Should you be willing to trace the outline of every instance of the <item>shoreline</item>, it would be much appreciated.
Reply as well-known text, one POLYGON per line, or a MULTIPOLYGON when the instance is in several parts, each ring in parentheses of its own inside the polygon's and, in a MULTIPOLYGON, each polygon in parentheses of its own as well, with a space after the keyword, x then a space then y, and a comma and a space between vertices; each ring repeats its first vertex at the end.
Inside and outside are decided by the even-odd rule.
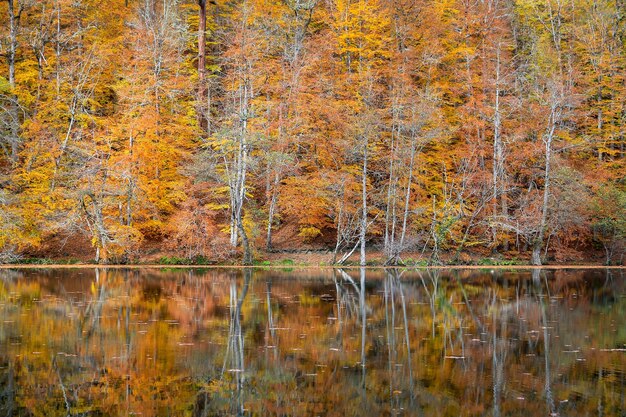
MULTIPOLYGON (((113 264, 109 265, 103 264, 0 264, 0 269, 91 269, 95 268, 102 269, 244 269, 248 268, 253 269, 358 269, 362 268, 357 265, 340 266, 330 265, 307 265, 303 264, 283 265, 255 265, 251 266, 233 265, 193 265, 141 264, 113 264)), ((618 266, 610 266, 594 264, 585 265, 566 264, 562 265, 544 265, 540 266, 528 265, 448 265, 426 266, 377 266, 375 265, 362 267, 366 269, 389 269, 434 270, 457 269, 477 270, 484 269, 515 270, 531 270, 536 269, 551 270, 574 269, 606 269, 615 270, 626 269, 626 265, 618 266)))

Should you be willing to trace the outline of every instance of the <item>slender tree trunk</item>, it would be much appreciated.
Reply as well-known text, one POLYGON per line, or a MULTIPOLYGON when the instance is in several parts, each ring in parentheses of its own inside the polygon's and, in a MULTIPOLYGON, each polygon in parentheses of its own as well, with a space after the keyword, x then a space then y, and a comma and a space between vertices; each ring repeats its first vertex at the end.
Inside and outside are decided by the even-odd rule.
MULTIPOLYGON (((247 145, 245 141, 245 132, 242 136, 240 162, 237 175, 238 180, 237 195, 237 200, 236 221, 238 230, 240 234, 244 251, 244 256, 243 261, 244 265, 252 265, 252 258, 247 235, 243 223, 243 206, 245 197, 247 165, 247 145)), ((244 121, 244 133, 247 128, 247 121, 244 121)))
POLYGON ((398 219, 397 210, 397 200, 395 194, 397 190, 398 183, 398 179, 396 176, 393 186, 393 194, 391 205, 392 205, 391 212, 391 223, 390 250, 391 254, 395 253, 397 244, 396 239, 396 235, 398 219))
POLYGON ((237 222, 238 228, 241 235, 242 244, 244 252, 243 257, 243 265, 247 266, 252 265, 253 259, 251 250, 248 237, 242 222, 241 216, 239 216, 237 222))
POLYGON ((10 30, 9 39, 9 51, 7 55, 7 59, 9 68, 9 83, 12 90, 15 86, 15 65, 17 46, 17 36, 19 13, 16 16, 15 11, 15 0, 8 0, 8 9, 10 30))
POLYGON ((252 254, 247 234, 244 227, 242 218, 243 214, 243 206, 245 198, 247 169, 248 165, 248 160, 249 146, 247 142, 248 111, 249 101, 251 94, 248 85, 243 85, 241 93, 241 103, 240 107, 241 127, 241 131, 239 137, 239 147, 236 159, 236 169, 234 183, 234 187, 231 185, 231 200, 233 204, 234 224, 236 231, 231 230, 231 245, 237 246, 237 230, 241 237, 244 252, 243 265, 252 265, 252 254))
MULTIPOLYGON (((498 181, 502 163, 501 158, 502 154, 501 149, 501 126, 500 103, 499 97, 500 93, 499 85, 500 81, 500 43, 497 47, 497 52, 495 90, 494 119, 493 118, 494 130, 493 155, 492 169, 493 183, 493 193, 492 200, 493 204, 492 215, 495 217, 497 213, 497 202, 499 194, 499 185, 498 181)), ((497 227, 493 225, 492 231, 494 247, 497 246, 497 227)))
POLYGON ((544 242, 544 236, 546 229, 548 210, 550 192, 551 170, 551 163, 552 143, 559 117, 560 110, 557 103, 553 103, 551 107, 548 130, 543 140, 545 147, 545 160, 544 183, 544 188, 541 218, 539 228, 533 244, 532 258, 531 261, 533 265, 542 265, 541 254, 544 242))
POLYGON ((207 119, 208 109, 204 109, 203 105, 205 101, 207 88, 206 87, 206 22, 207 18, 206 11, 206 0, 198 0, 199 12, 198 46, 198 99, 197 114, 198 126, 204 131, 206 131, 207 125, 207 119))
POLYGON ((132 203, 134 199, 134 192, 136 184, 134 177, 129 177, 128 182, 126 200, 126 214, 125 223, 128 227, 132 225, 133 218, 132 207, 132 203))
POLYGON ((342 229, 343 225, 344 205, 345 202, 344 197, 344 190, 345 192, 344 186, 345 184, 342 178, 341 188, 341 192, 339 198, 341 199, 341 203, 339 207, 338 217, 337 215, 336 240, 335 247, 333 251, 332 264, 335 265, 337 261, 337 255, 340 248, 343 242, 343 234, 342 229))
POLYGON ((276 199, 276 195, 273 193, 270 203, 268 217, 268 221, 266 237, 266 248, 268 251, 272 249, 272 225, 275 211, 276 199))
POLYGON ((408 218, 411 189, 413 173, 415 154, 416 153, 415 138, 413 137, 412 139, 409 172, 406 191, 405 196, 405 201, 404 208, 402 229, 399 247, 397 251, 393 256, 399 256, 399 252, 403 250, 407 227, 407 222, 408 218))
POLYGON ((56 178, 60 167, 62 162, 62 159, 68 147, 74 125, 76 121, 76 113, 77 109, 78 97, 74 95, 70 109, 70 118, 67 130, 63 141, 60 148, 59 155, 54 159, 55 166, 50 187, 50 191, 54 191, 56 186, 56 178))
POLYGON ((389 180, 387 192, 385 222, 384 249, 385 255, 389 258, 391 258, 394 251, 393 247, 395 243, 393 237, 393 229, 390 223, 394 223, 392 217, 395 211, 393 206, 395 206, 395 180, 394 164, 395 154, 396 118, 396 112, 393 108, 392 113, 393 119, 391 133, 390 153, 389 164, 389 180))
POLYGON ((60 94, 60 87, 61 83, 60 76, 61 66, 60 62, 61 52, 61 25, 60 21, 61 11, 60 1, 56 0, 56 35, 55 44, 56 63, 55 61, 56 69, 56 92, 57 98, 60 94))
POLYGON ((231 205, 232 207, 230 223, 231 223, 230 230, 230 243, 232 247, 236 247, 238 243, 238 227, 236 217, 236 205, 235 200, 233 197, 231 200, 231 205))
POLYGON ((102 201, 96 198, 95 194, 90 191, 82 196, 81 201, 82 209, 85 214, 94 239, 96 247, 95 254, 95 262, 99 264, 101 260, 107 261, 107 247, 109 240, 109 236, 104 221, 104 217, 102 211, 102 201), (89 196, 92 211, 90 211, 85 200, 89 196))
POLYGON ((277 191, 280 175, 278 171, 276 171, 273 183, 273 187, 271 191, 271 196, 269 208, 268 218, 268 222, 266 240, 266 249, 271 251, 272 247, 272 229, 276 206, 278 193, 277 191))
POLYGON ((228 174, 231 204, 231 231, 230 242, 233 247, 236 247, 238 243, 238 235, 243 229, 241 217, 245 195, 245 188, 247 168, 247 159, 248 147, 246 139, 247 132, 248 92, 247 86, 243 86, 240 95, 241 102, 240 106, 241 130, 239 134, 239 144, 237 154, 235 158, 235 171, 228 174))
MULTIPOLYGON (((9 70, 9 83, 11 90, 15 89, 15 68, 17 48, 18 46, 17 37, 19 26, 19 21, 22 9, 17 3, 18 11, 16 15, 15 8, 17 0, 8 0, 8 9, 10 29, 9 38, 9 50, 7 54, 7 58, 9 70)), ((12 98, 8 110, 11 114, 10 129, 10 137, 9 139, 11 147, 10 157, 13 164, 17 164, 20 140, 18 132, 19 130, 19 115, 17 99, 11 91, 12 98)))
POLYGON ((367 219, 367 179, 368 147, 368 139, 367 134, 364 139, 363 154, 362 186, 362 213, 360 233, 360 266, 366 266, 366 241, 367 219))

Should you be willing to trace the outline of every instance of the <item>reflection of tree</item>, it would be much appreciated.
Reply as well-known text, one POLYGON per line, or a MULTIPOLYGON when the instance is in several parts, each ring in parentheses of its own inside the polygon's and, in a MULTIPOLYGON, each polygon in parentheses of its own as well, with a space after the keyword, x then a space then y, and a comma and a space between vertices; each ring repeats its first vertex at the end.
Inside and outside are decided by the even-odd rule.
MULTIPOLYGON (((15 380, 13 364, 8 362, 7 371, 3 373, 5 375, 0 375, 0 385, 2 388, 0 391, 0 411, 3 415, 10 416, 14 415, 15 403, 15 380)), ((4 362, 2 365, 4 366, 4 362)))
POLYGON ((492 332, 491 336, 492 340, 492 375, 493 397, 493 413, 494 417, 499 417, 501 414, 501 400, 504 382, 505 381, 504 368, 506 360, 507 346, 507 309, 502 308, 498 310, 498 295, 497 290, 494 290, 491 304, 492 318, 492 332), (498 338, 498 320, 501 324, 500 333, 500 338, 498 338))
MULTIPOLYGON (((360 270, 360 284, 359 301, 361 324, 361 358, 362 380, 361 385, 363 389, 363 395, 366 396, 366 389, 365 391, 366 383, 366 337, 367 315, 365 297, 365 268, 361 267, 360 270)), ((362 249, 362 253, 364 253, 364 242, 361 247, 362 249)))
POLYGON ((79 391, 83 390, 89 381, 85 379, 79 380, 73 377, 76 372, 77 368, 83 367, 97 369, 102 367, 102 362, 106 353, 102 348, 102 343, 93 342, 92 338, 99 333, 102 339, 102 335, 100 331, 103 310, 107 300, 107 293, 105 285, 107 280, 107 269, 94 268, 94 277, 90 287, 91 296, 87 302, 76 329, 77 339, 82 341, 82 347, 75 346, 79 351, 90 352, 78 358, 74 355, 60 355, 53 353, 51 357, 51 366, 52 380, 56 380, 56 384, 61 394, 61 403, 66 416, 74 415, 72 409, 80 405, 79 391), (103 357, 95 354, 99 350, 103 357))
MULTIPOLYGON (((335 275, 335 282, 337 293, 337 300, 339 307, 338 307, 340 311, 345 311, 345 319, 352 317, 357 317, 361 314, 360 305, 361 289, 354 280, 346 271, 339 269, 338 272, 344 281, 337 280, 335 275), (354 291, 347 289, 351 287, 354 291)), ((341 321, 341 319, 337 318, 341 321)))
POLYGON ((541 279, 542 275, 545 280, 546 288, 549 292, 549 286, 545 276, 540 269, 532 269, 532 278, 535 288, 541 312, 541 320, 543 331, 544 357, 545 365, 544 374, 545 380, 544 389, 547 411, 550 416, 555 415, 555 405, 552 390, 550 362, 550 336, 548 331, 549 327, 546 312, 546 308, 545 304, 546 296, 544 293, 544 287, 541 279))
POLYGON ((394 377, 393 377, 395 366, 394 366, 397 361, 397 352, 395 340, 395 307, 393 286, 394 282, 393 277, 390 273, 386 271, 387 276, 384 282, 385 317, 387 345, 388 349, 388 362, 389 384, 389 395, 392 400, 393 398, 394 386, 394 377), (391 316, 389 313, 391 309, 391 316))
MULTIPOLYGON (((15 379, 13 362, 5 359, 0 353, 0 369, 6 369, 0 372, 0 415, 12 416, 15 408, 15 379)), ((8 298, 8 289, 14 287, 17 279, 22 275, 12 270, 0 270, 0 302, 5 303, 8 298)), ((4 338, 4 334, 0 333, 0 341, 4 338)))
POLYGON ((274 320, 274 316, 273 312, 271 296, 272 290, 272 283, 270 279, 266 283, 266 294, 267 316, 267 334, 271 345, 268 345, 266 340, 266 353, 270 348, 274 353, 274 360, 278 362, 279 356, 278 341, 276 333, 276 326, 274 320))
POLYGON ((107 276, 107 272, 106 268, 102 270, 99 268, 95 268, 94 280, 92 283, 91 290, 93 297, 88 303, 79 327, 79 333, 85 335, 85 342, 87 343, 99 328, 102 314, 102 310, 107 298, 107 292, 105 287, 107 276))
MULTIPOLYGON (((132 286, 130 281, 131 277, 131 272, 127 270, 123 272, 123 284, 125 288, 125 302, 119 308, 118 313, 121 317, 123 313, 124 335, 124 346, 121 355, 121 360, 124 365, 126 375, 130 375, 131 369, 131 363, 132 341, 130 327, 130 319, 132 311, 131 294, 132 286)), ((131 383, 130 378, 126 378, 124 386, 124 398, 126 406, 126 413, 130 415, 130 405, 131 383)))
MULTIPOLYGON (((398 353, 395 340, 396 340, 395 333, 396 329, 395 318, 396 313, 395 308, 396 303, 395 299, 396 293, 399 294, 402 311, 404 342, 406 350, 406 369, 408 369, 408 388, 410 395, 410 403, 413 407, 416 396, 414 388, 413 365, 411 355, 411 342, 409 330, 410 326, 407 313, 407 308, 404 290, 404 285, 401 280, 401 276, 405 272, 399 273, 397 269, 388 269, 386 272, 386 278, 384 282, 385 314, 385 318, 387 333, 387 340, 389 356, 388 364, 390 387, 390 394, 394 399, 393 380, 393 376, 396 367, 391 365, 398 362, 398 353), (389 308, 391 311, 391 320, 389 317, 389 308)), ((399 403, 395 407, 400 408, 399 403)))
POLYGON ((463 317, 454 306, 452 302, 455 294, 448 294, 445 287, 441 285, 441 272, 438 270, 427 270, 426 274, 428 278, 429 284, 428 286, 422 272, 418 271, 421 283, 428 297, 431 315, 431 336, 434 341, 436 337, 436 328, 439 323, 443 328, 443 334, 441 340, 443 343, 442 358, 460 359, 465 366, 464 324, 463 317), (458 348, 456 344, 460 345, 460 352, 457 352, 458 348))
POLYGON ((0 270, 0 285, 3 287, 0 287, 0 299, 4 299, 6 296, 5 292, 8 287, 15 285, 15 283, 18 279, 23 278, 23 274, 19 271, 7 269, 2 269, 4 270, 0 270))
POLYGON ((432 332, 431 336, 434 340, 435 336, 436 316, 436 301, 439 294, 439 279, 440 275, 439 270, 429 270, 426 274, 429 279, 432 286, 432 289, 429 290, 429 286, 427 286, 422 272, 420 271, 416 271, 419 277, 425 291, 428 297, 429 303, 432 318, 431 325, 432 323, 431 332, 432 332))
POLYGON ((203 417, 215 415, 377 415, 511 415, 522 409, 528 415, 545 415, 551 412, 574 416, 594 414, 600 404, 605 415, 620 415, 624 378, 620 349, 623 338, 624 281, 617 270, 613 279, 604 272, 537 274, 534 282, 531 273, 447 272, 413 274, 396 270, 336 271, 331 275, 256 271, 263 285, 253 286, 249 270, 242 274, 215 269, 209 272, 125 271, 107 269, 94 278, 93 269, 85 275, 32 272, 0 284, 0 411, 0 415, 45 416, 88 415, 189 415, 203 417))
POLYGON ((236 388, 231 399, 230 409, 232 414, 240 415, 244 415, 244 407, 243 388, 245 380, 244 347, 244 341, 242 333, 241 320, 241 312, 242 306, 248 291, 252 270, 249 268, 244 268, 244 281, 241 295, 238 296, 237 281, 235 277, 231 277, 230 288, 230 315, 228 340, 226 352, 222 369, 222 379, 224 376, 225 372, 232 373, 236 388))
POLYGON ((366 393, 365 389, 366 379, 366 340, 367 312, 365 298, 365 268, 360 268, 359 272, 360 282, 359 287, 352 277, 345 271, 341 269, 338 270, 345 282, 349 283, 354 289, 358 297, 358 309, 354 297, 350 296, 350 292, 346 291, 344 287, 338 285, 338 282, 335 278, 335 283, 337 290, 337 299, 343 301, 338 308, 340 312, 342 305, 346 307, 346 311, 358 311, 357 316, 361 324, 361 343, 360 348, 361 356, 359 364, 361 368, 361 381, 362 395, 365 399, 366 393), (339 288, 343 289, 340 292, 339 288))

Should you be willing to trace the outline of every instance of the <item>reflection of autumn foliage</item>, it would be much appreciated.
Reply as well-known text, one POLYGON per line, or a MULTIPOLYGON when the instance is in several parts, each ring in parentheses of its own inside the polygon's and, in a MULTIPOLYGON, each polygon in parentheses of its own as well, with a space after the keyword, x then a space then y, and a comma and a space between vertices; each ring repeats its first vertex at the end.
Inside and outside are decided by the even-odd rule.
POLYGON ((438 416, 519 415, 589 415, 601 405, 605 415, 620 415, 624 372, 624 279, 622 271, 580 271, 528 272, 400 271, 368 271, 364 289, 356 271, 304 271, 152 270, 51 270, 0 271, 0 413, 11 415, 47 416, 86 415, 177 415, 200 416, 241 414, 252 415, 331 415, 342 416, 416 414, 438 416))

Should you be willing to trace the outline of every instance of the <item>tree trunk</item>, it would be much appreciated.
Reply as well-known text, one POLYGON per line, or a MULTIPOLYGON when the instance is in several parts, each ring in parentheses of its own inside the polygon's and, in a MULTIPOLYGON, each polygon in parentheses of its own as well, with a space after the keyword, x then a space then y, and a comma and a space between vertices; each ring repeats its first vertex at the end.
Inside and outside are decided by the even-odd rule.
POLYGON ((533 245, 533 249, 531 257, 531 261, 532 265, 536 265, 538 266, 542 265, 541 257, 542 239, 537 238, 533 245))
POLYGON ((552 143, 559 117, 560 110, 558 104, 553 102, 551 108, 548 130, 543 140, 545 145, 545 160, 544 183, 544 188, 542 210, 540 225, 533 243, 533 249, 531 261, 533 265, 541 265, 541 253, 544 241, 544 236, 546 229, 548 211, 548 207, 550 191, 551 169, 551 163, 552 143))
POLYGON ((387 191, 385 219, 384 252, 387 257, 391 258, 393 255, 395 243, 394 238, 394 231, 395 221, 394 217, 395 213, 395 203, 396 199, 395 194, 395 181, 396 181, 394 169, 395 150, 396 122, 396 111, 392 109, 392 115, 393 119, 391 131, 390 156, 389 161, 389 181, 387 191))
POLYGON ((198 48, 198 94, 197 117, 199 127, 203 132, 206 131, 207 125, 207 119, 208 109, 205 109, 203 105, 206 97, 206 48, 206 0, 198 0, 199 10, 198 48))
POLYGON ((8 0, 8 9, 10 29, 9 50, 7 57, 9 69, 9 83, 12 90, 15 86, 15 61, 17 46, 17 35, 19 12, 16 16, 14 8, 15 0, 8 0))
MULTIPOLYGON (((494 131, 493 154, 492 168, 493 184, 493 194, 492 198, 493 206, 492 214, 495 218, 498 212, 497 208, 498 206, 497 201, 500 193, 498 180, 501 172, 502 167, 501 130, 500 101, 499 99, 500 91, 499 87, 500 79, 500 44, 498 44, 497 51, 495 90, 494 119, 493 118, 494 131)), ((492 231, 494 250, 497 246, 497 228, 494 220, 494 224, 492 231)))
POLYGON ((239 142, 239 146, 235 162, 235 167, 234 178, 229 176, 229 183, 231 198, 232 211, 231 226, 231 244, 237 247, 237 231, 240 234, 244 251, 243 265, 252 265, 252 255, 247 234, 243 225, 242 215, 246 189, 246 179, 248 163, 249 146, 247 142, 247 132, 249 112, 249 101, 252 95, 250 86, 245 84, 239 88, 240 100, 239 115, 241 123, 241 130, 238 138, 239 142), (232 226, 235 226, 234 230, 232 226))
POLYGON ((236 218, 236 212, 235 203, 231 201, 232 210, 231 214, 230 225, 230 243, 232 247, 236 247, 238 243, 238 228, 236 218))
POLYGON ((271 251, 272 247, 272 229, 273 221, 275 213, 277 198, 278 193, 277 190, 278 185, 280 176, 278 170, 276 172, 273 185, 269 208, 268 218, 268 222, 266 240, 266 249, 271 251))
POLYGON ((60 94, 60 88, 61 82, 60 77, 61 65, 60 61, 61 51, 61 39, 60 41, 61 33, 61 25, 60 21, 61 11, 60 4, 59 0, 56 0, 56 34, 55 45, 56 63, 55 61, 56 69, 56 75, 55 73, 56 81, 56 94, 58 98, 60 94))
POLYGON ((344 187, 344 181, 342 178, 341 188, 341 192, 339 196, 341 203, 339 207, 339 210, 337 218, 336 237, 335 247, 333 251, 332 262, 331 262, 334 266, 337 261, 337 255, 340 248, 343 242, 343 234, 342 229, 343 225, 344 205, 345 204, 344 195, 345 188, 344 187))
POLYGON ((95 241, 96 248, 95 255, 95 262, 98 263, 107 261, 107 246, 110 240, 109 235, 104 220, 102 209, 103 204, 100 197, 97 199, 94 193, 90 191, 85 193, 81 198, 81 204, 83 211, 87 217, 87 221, 92 232, 92 236, 95 241), (92 211, 89 211, 86 201, 85 200, 87 196, 90 199, 92 211))
POLYGON ((409 173, 406 191, 405 195, 405 199, 402 228, 400 242, 399 247, 394 255, 395 257, 399 256, 401 250, 403 250, 407 227, 407 222, 408 218, 411 189, 413 173, 415 155, 416 151, 415 142, 415 137, 412 137, 411 152, 410 158, 409 173))
POLYGON ((248 237, 243 224, 241 216, 239 216, 237 220, 237 225, 241 236, 242 244, 244 252, 243 257, 243 265, 248 266, 252 265, 253 259, 251 250, 248 237))
MULTIPOLYGON (((17 46, 17 36, 19 25, 19 21, 22 9, 19 5, 17 15, 15 12, 15 0, 8 0, 8 9, 10 29, 9 40, 9 50, 7 54, 7 58, 9 70, 9 84, 12 91, 15 89, 15 69, 17 46)), ((17 163, 20 142, 19 133, 19 118, 18 101, 11 90, 11 97, 8 111, 11 113, 10 130, 10 136, 9 140, 11 148, 10 157, 13 164, 17 163)))
POLYGON ((366 266, 366 240, 367 218, 367 175, 368 149, 368 139, 366 135, 365 140, 363 148, 363 159, 362 182, 362 213, 360 233, 360 266, 366 266))

